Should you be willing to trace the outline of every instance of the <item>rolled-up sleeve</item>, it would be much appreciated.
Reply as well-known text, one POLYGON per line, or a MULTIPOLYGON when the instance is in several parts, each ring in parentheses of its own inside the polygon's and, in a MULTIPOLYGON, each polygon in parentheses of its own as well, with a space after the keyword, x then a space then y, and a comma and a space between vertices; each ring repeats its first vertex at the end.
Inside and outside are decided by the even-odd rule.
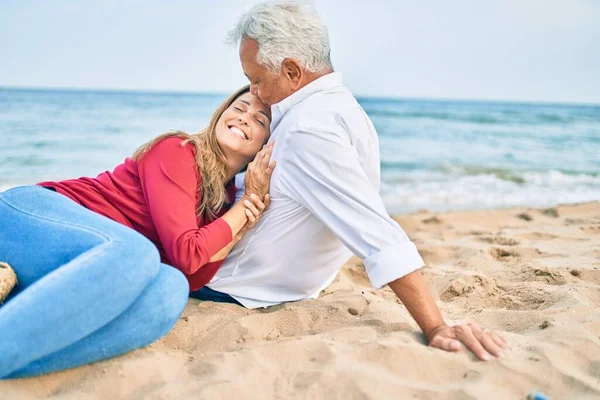
POLYGON ((358 153, 344 133, 334 132, 316 132, 305 129, 299 129, 290 135, 283 151, 287 152, 284 163, 277 166, 282 186, 291 197, 308 209, 332 231, 354 254, 362 259, 373 287, 379 288, 418 269, 423 266, 423 261, 416 248, 402 229, 388 214, 376 187, 371 182, 360 164, 358 153))

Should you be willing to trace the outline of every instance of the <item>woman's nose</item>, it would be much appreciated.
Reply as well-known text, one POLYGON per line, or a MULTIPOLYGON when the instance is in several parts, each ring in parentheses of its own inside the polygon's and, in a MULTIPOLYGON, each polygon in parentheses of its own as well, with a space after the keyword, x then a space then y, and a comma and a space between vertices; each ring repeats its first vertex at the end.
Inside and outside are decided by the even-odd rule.
POLYGON ((239 122, 244 123, 242 124, 248 125, 247 121, 246 120, 245 116, 239 116, 238 118, 239 122))

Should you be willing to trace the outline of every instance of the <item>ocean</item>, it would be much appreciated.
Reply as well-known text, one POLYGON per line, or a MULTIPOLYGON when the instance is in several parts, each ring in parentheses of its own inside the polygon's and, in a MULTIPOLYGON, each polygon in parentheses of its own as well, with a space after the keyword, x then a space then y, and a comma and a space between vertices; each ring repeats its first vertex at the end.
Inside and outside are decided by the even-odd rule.
MULTIPOLYGON (((382 178, 381 194, 389 212, 402 213, 421 209, 438 210, 495 208, 512 206, 547 207, 559 204, 600 200, 600 105, 573 105, 470 101, 358 98, 359 102, 371 118, 379 134, 381 154, 382 178)), ((140 145, 157 135, 170 130, 196 132, 203 128, 226 94, 204 94, 12 89, 0 88, 0 191, 18 185, 31 184, 44 180, 56 180, 96 175, 119 164, 140 145)))

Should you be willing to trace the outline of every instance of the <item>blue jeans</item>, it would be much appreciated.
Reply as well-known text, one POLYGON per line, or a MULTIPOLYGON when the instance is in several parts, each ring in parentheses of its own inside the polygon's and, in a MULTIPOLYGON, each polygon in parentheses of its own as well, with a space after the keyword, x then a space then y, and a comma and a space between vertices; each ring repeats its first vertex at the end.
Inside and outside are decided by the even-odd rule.
POLYGON ((30 377, 66 369, 117 356, 152 343, 170 330, 187 304, 189 285, 183 274, 174 268, 161 264, 157 248, 141 234, 110 219, 84 208, 61 194, 37 186, 24 186, 0 193, 0 261, 7 261, 15 270, 20 283, 0 310, 0 378, 30 377))

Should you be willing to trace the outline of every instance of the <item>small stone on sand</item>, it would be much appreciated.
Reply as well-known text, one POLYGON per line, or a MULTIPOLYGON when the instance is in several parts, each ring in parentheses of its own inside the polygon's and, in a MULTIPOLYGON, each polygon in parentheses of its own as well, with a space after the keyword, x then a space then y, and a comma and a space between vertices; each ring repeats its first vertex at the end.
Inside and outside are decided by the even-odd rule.
POLYGON ((517 215, 518 218, 527 221, 532 221, 533 219, 529 214, 525 213, 521 213, 517 215))
POLYGON ((547 208, 546 209, 542 209, 538 210, 544 215, 555 218, 558 218, 559 216, 558 212, 556 208, 547 208))
POLYGON ((539 327, 542 329, 545 329, 551 326, 551 323, 548 321, 546 320, 541 323, 539 327))

